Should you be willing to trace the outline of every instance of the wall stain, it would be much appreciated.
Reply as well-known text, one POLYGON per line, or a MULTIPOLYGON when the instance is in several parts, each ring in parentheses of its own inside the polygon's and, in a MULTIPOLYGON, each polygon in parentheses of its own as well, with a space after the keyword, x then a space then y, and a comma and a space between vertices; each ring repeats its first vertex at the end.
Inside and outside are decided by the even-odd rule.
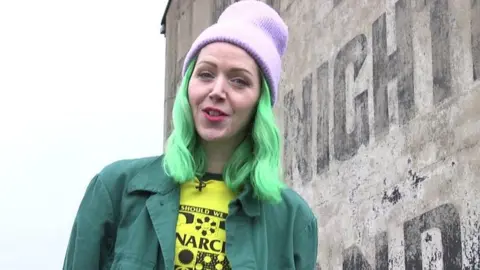
POLYGON ((343 3, 343 0, 333 0, 333 6, 334 8, 338 6, 342 1, 343 3))
POLYGON ((408 173, 411 178, 412 182, 412 186, 416 188, 417 188, 419 184, 427 179, 427 176, 420 176, 416 174, 418 173, 411 171, 413 170, 409 170, 408 173))
POLYGON ((426 242, 431 242, 432 240, 432 235, 428 233, 427 232, 425 239, 426 242))
POLYGON ((387 201, 395 205, 402 197, 402 195, 399 190, 398 186, 395 186, 393 190, 389 195, 386 190, 385 192, 384 190, 384 194, 382 198, 382 203, 384 203, 387 201))
POLYGON ((349 197, 348 198, 350 203, 354 203, 354 198, 356 193, 360 187, 361 185, 359 177, 357 180, 358 180, 355 185, 356 186, 352 188, 349 193, 349 197))

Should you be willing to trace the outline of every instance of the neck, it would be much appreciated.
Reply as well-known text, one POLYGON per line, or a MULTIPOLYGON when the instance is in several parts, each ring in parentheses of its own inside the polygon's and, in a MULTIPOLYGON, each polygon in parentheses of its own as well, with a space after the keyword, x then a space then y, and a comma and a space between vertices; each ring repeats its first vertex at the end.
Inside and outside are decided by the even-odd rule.
POLYGON ((222 174, 225 165, 232 155, 236 148, 238 144, 230 141, 226 142, 206 142, 202 142, 202 146, 206 154, 207 172, 214 173, 222 174))

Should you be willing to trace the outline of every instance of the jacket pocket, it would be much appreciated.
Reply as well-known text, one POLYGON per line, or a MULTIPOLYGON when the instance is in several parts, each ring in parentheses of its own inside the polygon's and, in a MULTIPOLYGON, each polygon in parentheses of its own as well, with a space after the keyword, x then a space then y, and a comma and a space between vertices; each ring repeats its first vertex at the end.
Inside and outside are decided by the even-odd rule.
POLYGON ((111 266, 108 270, 152 270, 156 269, 156 265, 154 262, 147 260, 136 254, 119 253, 115 253, 111 266))

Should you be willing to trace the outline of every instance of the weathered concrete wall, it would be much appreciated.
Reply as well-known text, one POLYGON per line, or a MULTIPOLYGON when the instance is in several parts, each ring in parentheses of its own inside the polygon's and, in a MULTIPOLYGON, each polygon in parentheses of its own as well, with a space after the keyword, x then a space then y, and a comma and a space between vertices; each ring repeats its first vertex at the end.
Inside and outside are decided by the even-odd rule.
POLYGON ((480 269, 480 86, 480 0, 435 0, 427 1, 395 0, 341 1, 282 1, 281 13, 289 23, 291 36, 283 83, 283 107, 280 111, 285 139, 285 167, 287 178, 292 180, 292 185, 306 197, 318 215, 320 228, 319 265, 323 269, 460 269, 480 269))
MULTIPOLYGON (((285 19, 290 29, 288 53, 284 59, 284 72, 281 84, 281 95, 276 110, 284 135, 284 166, 287 181, 307 199, 319 218, 319 269, 480 269, 480 175, 480 0, 475 0, 269 0, 285 19)), ((167 48, 176 47, 176 62, 167 64, 167 78, 171 80, 172 65, 177 65, 184 52, 171 42, 189 42, 199 33, 190 32, 190 37, 167 31, 167 48)), ((214 15, 203 14, 215 18, 220 5, 212 1, 202 1, 214 15)), ((174 22, 169 20, 166 27, 183 27, 174 22)))

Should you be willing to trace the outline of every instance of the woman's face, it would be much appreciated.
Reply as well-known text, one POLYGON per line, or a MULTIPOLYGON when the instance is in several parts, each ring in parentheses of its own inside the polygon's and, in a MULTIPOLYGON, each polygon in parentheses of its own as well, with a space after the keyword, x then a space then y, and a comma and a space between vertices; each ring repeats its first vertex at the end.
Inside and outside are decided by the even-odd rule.
POLYGON ((219 141, 230 141, 238 144, 244 137, 255 110, 260 94, 260 82, 259 71, 255 61, 243 49, 227 43, 213 43, 204 47, 199 54, 193 73, 189 83, 188 94, 190 104, 197 133, 206 142, 219 141))

